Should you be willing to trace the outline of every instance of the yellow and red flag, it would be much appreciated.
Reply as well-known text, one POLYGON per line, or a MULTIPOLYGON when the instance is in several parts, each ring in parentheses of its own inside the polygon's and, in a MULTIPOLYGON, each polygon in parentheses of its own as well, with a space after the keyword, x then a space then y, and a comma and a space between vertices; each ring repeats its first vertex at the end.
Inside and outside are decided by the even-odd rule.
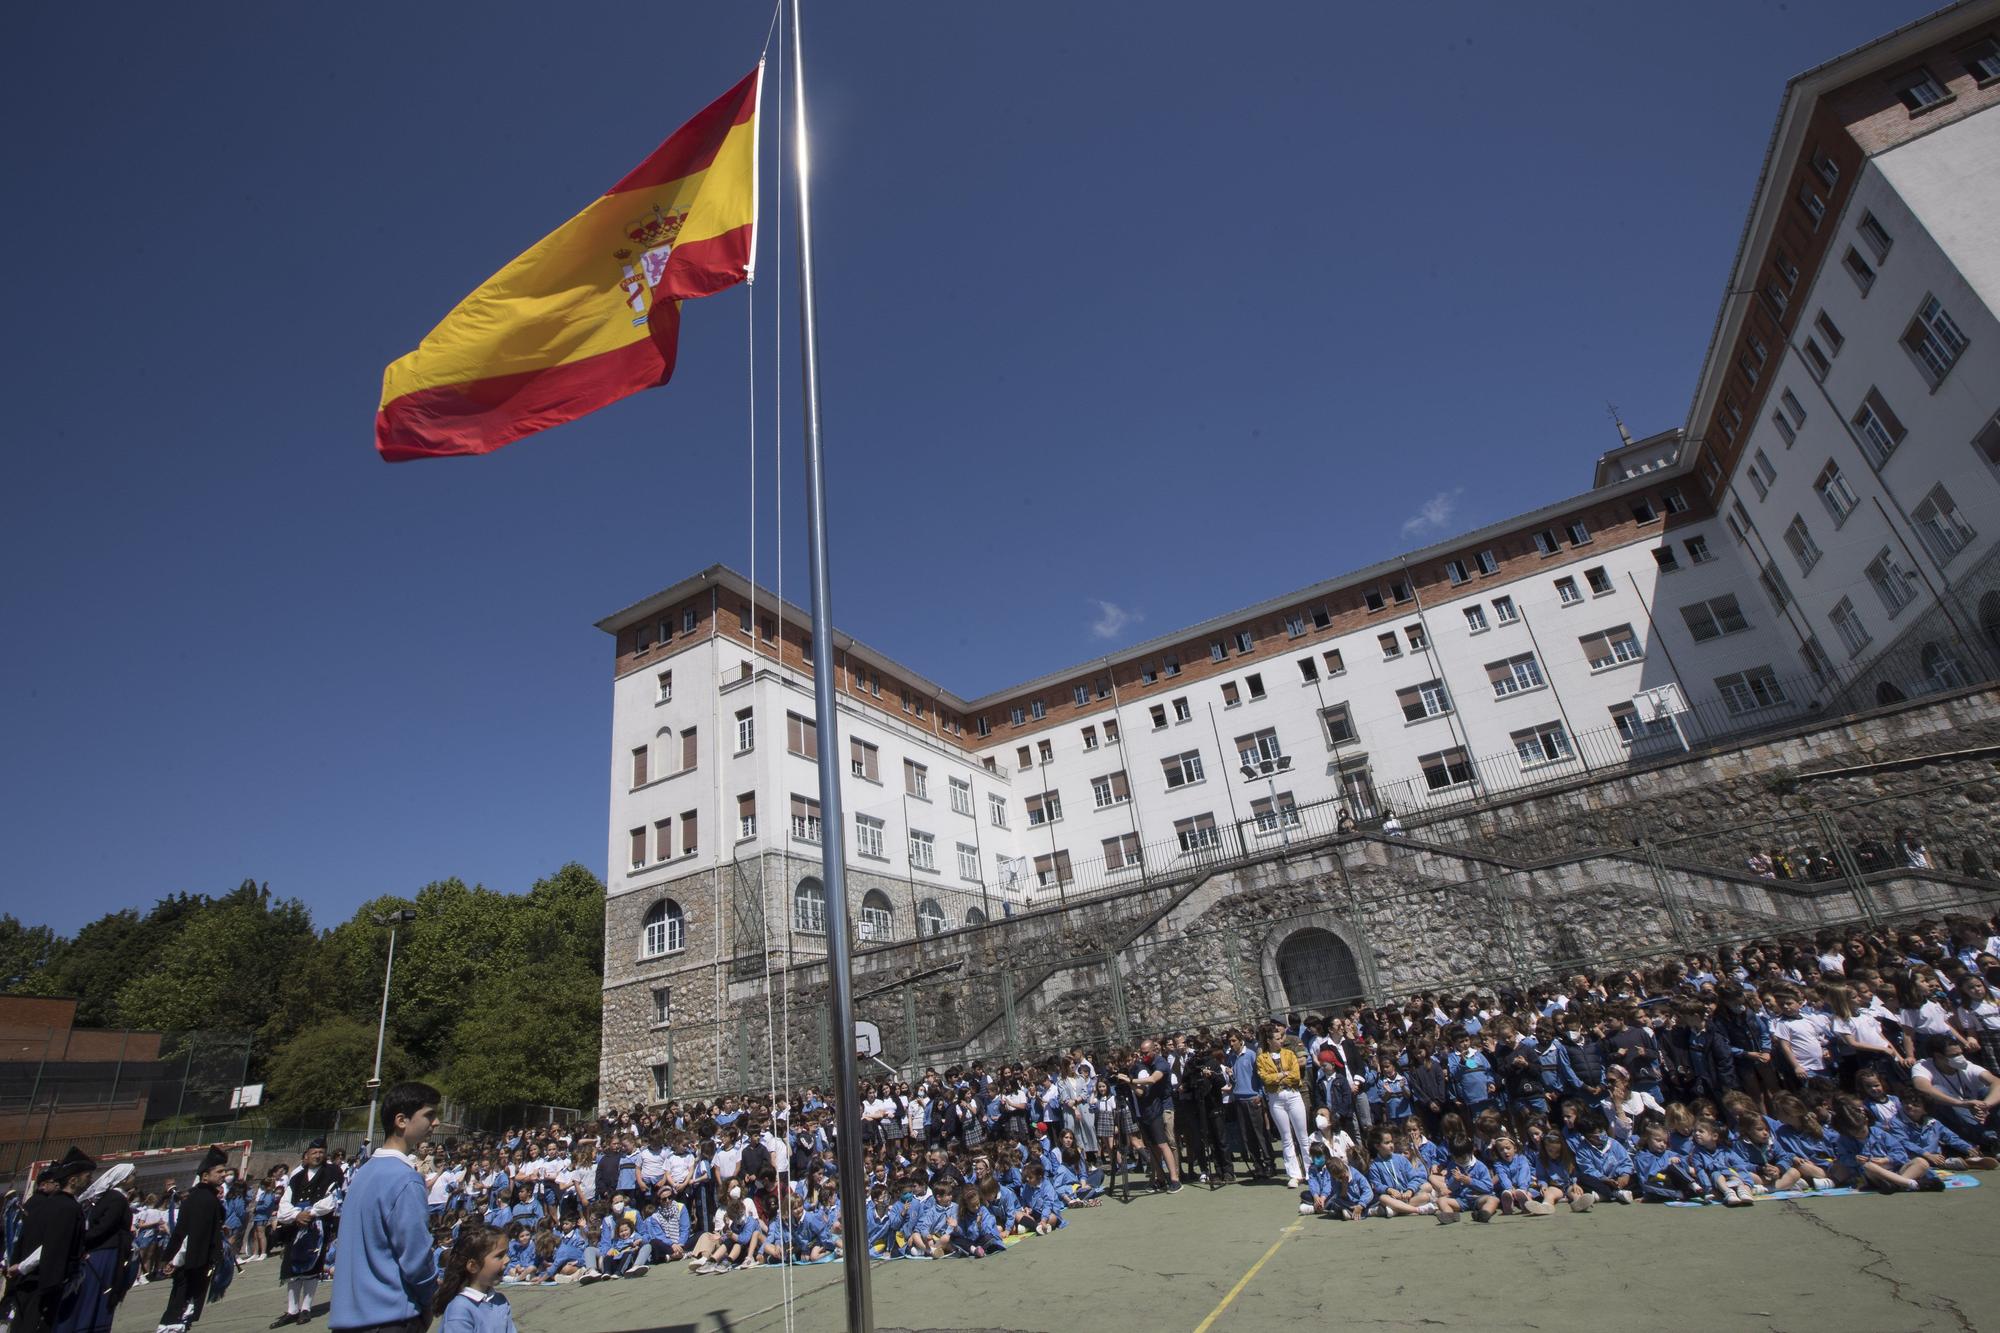
POLYGON ((375 444, 385 461, 486 453, 527 435, 581 417, 618 399, 669 380, 674 369, 681 299, 710 295, 746 279, 752 262, 756 208, 756 128, 761 66, 683 126, 625 178, 466 297, 408 354, 386 367, 375 444))

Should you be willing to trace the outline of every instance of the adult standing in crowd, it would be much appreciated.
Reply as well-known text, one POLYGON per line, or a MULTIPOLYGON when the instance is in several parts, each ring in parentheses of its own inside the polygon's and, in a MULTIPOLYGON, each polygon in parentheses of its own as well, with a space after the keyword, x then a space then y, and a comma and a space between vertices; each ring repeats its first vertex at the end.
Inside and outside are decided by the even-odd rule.
POLYGON ((218 1146, 210 1146, 200 1163, 193 1187, 181 1202, 164 1246, 173 1283, 168 1303, 157 1333, 185 1333, 199 1318, 207 1300, 214 1269, 221 1259, 224 1242, 223 1204, 219 1192, 229 1172, 226 1156, 218 1146))
POLYGON ((288 1228, 281 1275, 287 1290, 286 1314, 271 1325, 273 1329, 311 1321, 318 1284, 326 1277, 327 1256, 338 1231, 338 1191, 344 1183, 340 1169, 329 1161, 324 1137, 311 1141, 298 1168, 288 1177, 276 1216, 280 1226, 288 1228))
POLYGON ((128 1162, 99 1173, 89 1186, 77 1194, 83 1217, 82 1247, 83 1257, 78 1278, 61 1302, 56 1333, 109 1333, 115 1314, 134 1277, 132 1213, 131 1202, 121 1184, 134 1170, 128 1162))
POLYGON ((1140 1046, 1138 1060, 1119 1078, 1131 1090, 1137 1122, 1151 1160, 1151 1172, 1155 1187, 1177 1193, 1181 1188, 1179 1169, 1173 1146, 1173 1131, 1170 1117, 1172 1096, 1169 1067, 1157 1041, 1148 1037, 1140 1046))
POLYGON ((61 1295, 82 1261, 83 1216, 75 1191, 85 1185, 96 1164, 74 1146, 64 1157, 37 1174, 35 1192, 23 1207, 19 1232, 7 1256, 11 1295, 14 1303, 13 1333, 41 1333, 56 1328, 61 1295))
POLYGON ((1257 1075, 1258 1053, 1247 1044, 1240 1032, 1233 1029, 1227 1034, 1227 1053, 1231 1084, 1231 1100, 1251 1179, 1268 1178, 1275 1171, 1263 1087, 1257 1075))
POLYGON ((440 1093, 429 1085, 411 1082, 392 1086, 383 1097, 383 1143, 354 1174, 344 1207, 346 1240, 335 1274, 329 1328, 336 1330, 368 1330, 372 1333, 423 1333, 439 1277, 430 1231, 424 1181, 416 1156, 429 1140, 436 1121, 440 1093))
POLYGON ((1289 1187, 1296 1190, 1303 1186, 1305 1144, 1307 1125, 1302 1089, 1302 1071, 1296 1054, 1284 1041, 1284 1031, 1274 1022, 1263 1034, 1263 1048, 1256 1060, 1257 1073, 1264 1088, 1271 1117, 1276 1124, 1282 1144, 1289 1187))

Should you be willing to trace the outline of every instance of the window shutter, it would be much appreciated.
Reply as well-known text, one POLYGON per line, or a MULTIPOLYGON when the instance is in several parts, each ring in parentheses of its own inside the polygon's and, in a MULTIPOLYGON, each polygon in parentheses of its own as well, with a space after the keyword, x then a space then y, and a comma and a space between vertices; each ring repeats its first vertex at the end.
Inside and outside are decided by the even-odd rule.
POLYGON ((662 819, 655 823, 655 859, 662 861, 672 859, 671 819, 662 819))
POLYGON ((682 850, 684 854, 691 854, 698 850, 698 811, 690 810, 681 816, 682 832, 681 836, 682 850))
POLYGON ((635 749, 632 753, 632 786, 643 786, 648 780, 649 748, 643 746, 635 749))
POLYGON ((696 768, 698 753, 698 743, 697 730, 691 727, 681 734, 681 766, 683 770, 696 768))
POLYGON ((1124 800, 1129 799, 1130 795, 1129 783, 1126 774, 1122 769, 1110 774, 1111 786, 1114 798, 1118 800, 1124 800))

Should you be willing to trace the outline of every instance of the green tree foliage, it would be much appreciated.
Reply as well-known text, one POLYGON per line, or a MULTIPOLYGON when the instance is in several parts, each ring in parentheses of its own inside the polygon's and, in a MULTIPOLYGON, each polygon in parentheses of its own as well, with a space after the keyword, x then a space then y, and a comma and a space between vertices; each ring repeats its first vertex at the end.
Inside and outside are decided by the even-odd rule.
MULTIPOLYGON (((360 1104, 369 1098, 366 1084, 372 1073, 376 1038, 375 1028, 348 1018, 335 1017, 298 1033, 271 1061, 266 1087, 274 1103, 289 1114, 304 1117, 325 1117, 343 1107, 360 1104)), ((412 1065, 409 1054, 398 1045, 389 1042, 383 1051, 383 1078, 385 1085, 410 1076, 412 1065)))
POLYGON ((25 983, 48 967, 59 945, 58 937, 47 926, 26 926, 10 913, 0 916, 0 990, 11 990, 25 983))

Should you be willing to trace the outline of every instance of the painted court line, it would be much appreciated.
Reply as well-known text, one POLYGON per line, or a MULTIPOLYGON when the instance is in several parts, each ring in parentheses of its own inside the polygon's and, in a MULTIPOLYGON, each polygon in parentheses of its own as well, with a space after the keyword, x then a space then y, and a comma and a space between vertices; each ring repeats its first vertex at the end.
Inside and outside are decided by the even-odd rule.
POLYGON ((1194 1328, 1193 1333, 1207 1333, 1216 1320, 1246 1287, 1290 1235, 1298 1231, 1302 1223, 1295 1220, 1283 1230, 1278 1238, 1225 1295, 1217 1306, 1194 1328))

